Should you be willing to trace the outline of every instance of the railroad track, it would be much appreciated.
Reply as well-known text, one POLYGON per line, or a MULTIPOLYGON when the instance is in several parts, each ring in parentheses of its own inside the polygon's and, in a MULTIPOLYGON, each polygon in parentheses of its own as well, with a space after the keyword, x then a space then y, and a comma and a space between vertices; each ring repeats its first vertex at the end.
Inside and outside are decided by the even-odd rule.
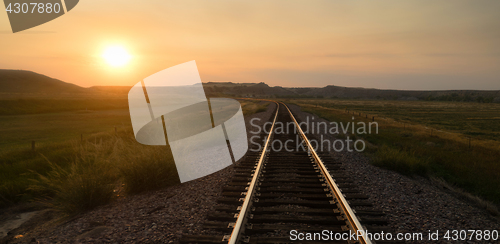
POLYGON ((249 151, 242 162, 235 166, 236 172, 231 181, 223 190, 222 197, 218 199, 218 205, 213 213, 208 214, 204 227, 206 230, 204 235, 184 235, 179 243, 325 243, 326 236, 320 237, 314 233, 324 234, 325 229, 329 235, 329 243, 374 243, 364 235, 356 237, 356 240, 346 240, 342 238, 353 233, 388 231, 382 211, 374 210, 366 195, 361 194, 352 181, 344 172, 341 164, 334 161, 327 152, 315 152, 289 108, 285 104, 279 103, 272 124, 265 129, 271 132, 269 136, 263 132, 260 136, 264 139, 259 151, 255 153, 256 146, 249 151), (285 142, 291 140, 289 144, 293 146, 293 151, 273 146, 274 141, 285 142), (290 124, 289 131, 273 132, 277 121, 285 125, 290 124))

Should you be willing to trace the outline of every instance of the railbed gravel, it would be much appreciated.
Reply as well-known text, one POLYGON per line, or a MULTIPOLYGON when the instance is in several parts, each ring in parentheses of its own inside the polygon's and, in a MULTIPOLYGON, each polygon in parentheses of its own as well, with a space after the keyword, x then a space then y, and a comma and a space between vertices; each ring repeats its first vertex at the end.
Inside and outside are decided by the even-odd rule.
MULTIPOLYGON (((500 241, 448 241, 441 238, 447 230, 500 230, 500 220, 473 202, 467 200, 435 183, 423 177, 407 177, 392 171, 373 166, 367 156, 356 152, 337 152, 329 150, 331 157, 343 165, 350 177, 363 193, 369 196, 369 200, 374 203, 374 207, 380 209, 387 215, 392 233, 423 233, 425 238, 429 230, 434 231, 439 230, 440 236, 440 241, 419 241, 414 243, 500 243, 500 241)), ((322 118, 302 111, 298 105, 288 105, 299 121, 306 121, 306 116, 314 116, 314 122, 330 122, 322 118)), ((323 135, 324 139, 335 140, 334 135, 323 135)))

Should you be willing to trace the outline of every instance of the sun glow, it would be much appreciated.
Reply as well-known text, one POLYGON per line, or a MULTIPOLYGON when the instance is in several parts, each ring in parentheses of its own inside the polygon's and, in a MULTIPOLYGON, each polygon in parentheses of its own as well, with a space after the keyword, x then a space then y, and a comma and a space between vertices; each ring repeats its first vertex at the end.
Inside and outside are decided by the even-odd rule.
POLYGON ((114 67, 121 67, 125 65, 130 61, 131 57, 131 56, 127 51, 127 50, 120 46, 113 46, 106 48, 102 56, 106 61, 108 64, 114 67))

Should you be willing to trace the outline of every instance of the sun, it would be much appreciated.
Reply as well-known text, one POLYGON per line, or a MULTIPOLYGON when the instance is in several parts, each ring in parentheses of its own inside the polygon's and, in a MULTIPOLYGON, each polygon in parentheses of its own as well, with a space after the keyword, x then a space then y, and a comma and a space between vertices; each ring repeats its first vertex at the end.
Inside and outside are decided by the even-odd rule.
POLYGON ((106 48, 102 56, 106 61, 108 64, 114 67, 121 67, 125 65, 130 61, 131 57, 132 56, 128 53, 126 49, 120 46, 113 46, 106 48))

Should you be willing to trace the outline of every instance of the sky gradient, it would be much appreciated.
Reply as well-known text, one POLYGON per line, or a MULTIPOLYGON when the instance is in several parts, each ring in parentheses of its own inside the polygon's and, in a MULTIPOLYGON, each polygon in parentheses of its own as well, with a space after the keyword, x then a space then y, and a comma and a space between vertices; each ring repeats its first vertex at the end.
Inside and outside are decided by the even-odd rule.
POLYGON ((251 1, 185 0, 179 1, 83 0, 71 11, 55 20, 29 30, 12 34, 6 12, 0 12, 0 68, 30 70, 85 87, 97 85, 133 85, 149 75, 169 67, 192 60, 196 60, 202 81, 264 82, 268 84, 289 87, 322 87, 328 85, 390 89, 435 90, 448 89, 500 89, 500 1, 484 0, 456 0, 452 1, 420 0, 388 0, 366 1, 338 0, 316 1, 251 1), (132 56, 131 63, 121 68, 111 67, 100 57, 107 46, 122 45, 132 56))

